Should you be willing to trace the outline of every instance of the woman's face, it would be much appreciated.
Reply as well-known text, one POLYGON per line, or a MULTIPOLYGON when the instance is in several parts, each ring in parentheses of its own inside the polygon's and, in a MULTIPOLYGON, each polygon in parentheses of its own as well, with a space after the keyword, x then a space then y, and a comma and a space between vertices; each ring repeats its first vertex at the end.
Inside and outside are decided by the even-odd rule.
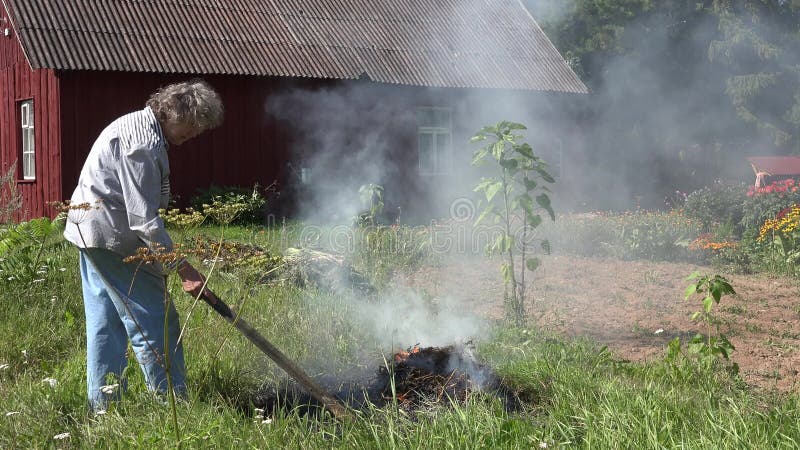
POLYGON ((200 134, 202 132, 193 126, 180 122, 167 122, 162 125, 164 135, 171 145, 178 146, 200 134))

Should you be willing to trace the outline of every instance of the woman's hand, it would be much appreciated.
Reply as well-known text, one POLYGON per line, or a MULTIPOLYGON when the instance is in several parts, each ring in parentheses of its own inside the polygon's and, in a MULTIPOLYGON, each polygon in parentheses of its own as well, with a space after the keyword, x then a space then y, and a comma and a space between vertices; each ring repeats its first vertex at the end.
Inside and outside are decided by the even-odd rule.
POLYGON ((187 262, 183 262, 178 268, 177 271, 182 281, 182 287, 184 291, 195 297, 199 296, 200 293, 205 282, 205 277, 196 270, 192 265, 187 262))

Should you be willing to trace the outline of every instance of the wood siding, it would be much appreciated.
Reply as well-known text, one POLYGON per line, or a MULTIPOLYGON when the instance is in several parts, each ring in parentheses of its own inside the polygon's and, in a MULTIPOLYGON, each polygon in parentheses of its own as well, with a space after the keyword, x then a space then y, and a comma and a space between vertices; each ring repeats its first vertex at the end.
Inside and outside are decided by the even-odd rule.
MULTIPOLYGON (((284 166, 289 157, 288 130, 282 130, 265 118, 264 107, 267 98, 283 84, 280 80, 249 77, 208 76, 204 77, 221 95, 225 105, 225 122, 220 128, 212 130, 169 151, 171 173, 170 177, 173 194, 178 196, 178 203, 185 205, 198 189, 213 185, 250 186, 257 182, 263 186, 276 181, 282 183, 286 181, 284 166)), ((62 159, 64 177, 61 187, 68 198, 74 189, 82 166, 97 136, 112 121, 126 113, 144 108, 146 101, 155 90, 170 83, 188 80, 190 76, 112 72, 61 72, 60 77, 62 89, 61 106, 64 153, 62 159)))
MULTIPOLYGON (((60 162, 59 97, 59 83, 54 71, 49 69, 32 70, 26 60, 15 34, 9 23, 0 21, 0 105, 0 166, 5 173, 16 161, 17 170, 18 187, 24 198, 23 210, 17 215, 17 219, 23 220, 44 215, 52 216, 55 212, 46 202, 62 198, 60 162), (22 180, 20 128, 18 101, 32 99, 34 103, 35 155, 35 180, 22 180), (9 28, 9 36, 5 36, 4 30, 9 28)), ((5 10, 0 7, 0 17, 7 17, 5 10)))

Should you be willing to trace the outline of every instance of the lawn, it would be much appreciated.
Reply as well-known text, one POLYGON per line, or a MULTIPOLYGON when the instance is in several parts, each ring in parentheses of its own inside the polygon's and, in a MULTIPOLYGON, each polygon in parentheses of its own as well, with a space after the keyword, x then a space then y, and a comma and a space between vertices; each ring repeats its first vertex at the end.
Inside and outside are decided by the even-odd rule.
MULTIPOLYGON (((49 250, 34 278, 7 280, 12 276, 2 272, 0 322, 0 448, 243 448, 704 448, 797 448, 800 444, 800 403, 797 391, 756 388, 716 365, 709 369, 682 355, 668 362, 658 351, 641 361, 625 359, 597 338, 563 331, 534 311, 525 327, 510 326, 490 311, 448 296, 443 284, 407 282, 410 278, 443 270, 448 262, 413 256, 415 247, 393 246, 391 253, 365 244, 347 258, 379 288, 372 301, 356 300, 345 293, 275 282, 259 283, 248 265, 221 270, 215 267, 210 282, 215 292, 238 309, 246 320, 314 377, 347 381, 367 380, 394 352, 415 345, 445 345, 468 329, 477 341, 478 355, 518 392, 524 404, 520 411, 507 411, 492 392, 474 393, 463 404, 426 406, 411 415, 389 402, 387 406, 361 408, 349 422, 301 414, 302 408, 280 410, 268 420, 258 417, 252 403, 257 393, 283 384, 285 375, 211 309, 183 294, 174 279, 170 290, 186 327, 185 342, 190 389, 188 398, 177 405, 178 430, 173 426, 171 406, 144 391, 141 374, 133 360, 127 374, 130 387, 123 400, 100 416, 91 416, 85 403, 85 337, 76 250, 58 247, 49 250)), ((304 238, 296 226, 268 228, 228 228, 224 239, 256 245, 277 254, 304 238)), ((217 240, 224 230, 214 227, 195 232, 217 240)), ((464 273, 469 279, 500 277, 495 271, 478 274, 464 273)), ((658 283, 660 274, 652 272, 649 283, 658 283)))

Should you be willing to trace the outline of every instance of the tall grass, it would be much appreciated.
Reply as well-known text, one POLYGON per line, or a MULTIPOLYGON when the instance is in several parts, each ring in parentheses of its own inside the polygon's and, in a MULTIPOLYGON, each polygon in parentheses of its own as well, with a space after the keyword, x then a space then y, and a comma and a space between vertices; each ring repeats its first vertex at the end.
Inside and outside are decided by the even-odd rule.
MULTIPOLYGON (((187 448, 514 448, 563 447, 590 448, 796 448, 800 443, 800 400, 797 393, 781 396, 757 393, 722 373, 706 373, 685 362, 678 366, 661 361, 642 364, 621 361, 587 342, 566 340, 532 329, 509 328, 499 323, 494 339, 480 344, 480 352, 528 402, 526 410, 509 414, 491 394, 473 396, 465 405, 427 410, 414 419, 390 407, 361 411, 355 421, 343 423, 300 416, 296 411, 284 411, 269 424, 255 418, 249 400, 265 385, 276 386, 286 376, 211 310, 200 304, 188 319, 185 342, 189 389, 188 398, 176 406, 181 442, 187 448)), ((160 448, 177 446, 169 407, 145 390, 141 373, 134 361, 126 373, 131 389, 103 415, 92 418, 85 403, 85 344, 83 311, 76 250, 68 249, 49 256, 59 263, 38 282, 21 284, 3 279, 0 294, 0 363, 9 365, 0 374, 0 448, 160 448), (44 379, 57 379, 55 386, 44 379), (67 432, 69 437, 53 439, 67 432)), ((351 320, 353 304, 330 293, 277 285, 244 284, 235 271, 211 278, 211 287, 230 304, 242 306, 242 316, 312 375, 327 374, 346 376, 357 363, 373 362, 376 371, 382 358, 374 339, 351 320)), ((278 249, 281 231, 238 228, 226 230, 226 236, 278 249)), ((192 303, 173 279, 170 289, 184 321, 192 303)), ((375 252, 372 258, 382 258, 392 269, 396 254, 375 252)), ((213 235, 217 230, 201 230, 213 235)))

